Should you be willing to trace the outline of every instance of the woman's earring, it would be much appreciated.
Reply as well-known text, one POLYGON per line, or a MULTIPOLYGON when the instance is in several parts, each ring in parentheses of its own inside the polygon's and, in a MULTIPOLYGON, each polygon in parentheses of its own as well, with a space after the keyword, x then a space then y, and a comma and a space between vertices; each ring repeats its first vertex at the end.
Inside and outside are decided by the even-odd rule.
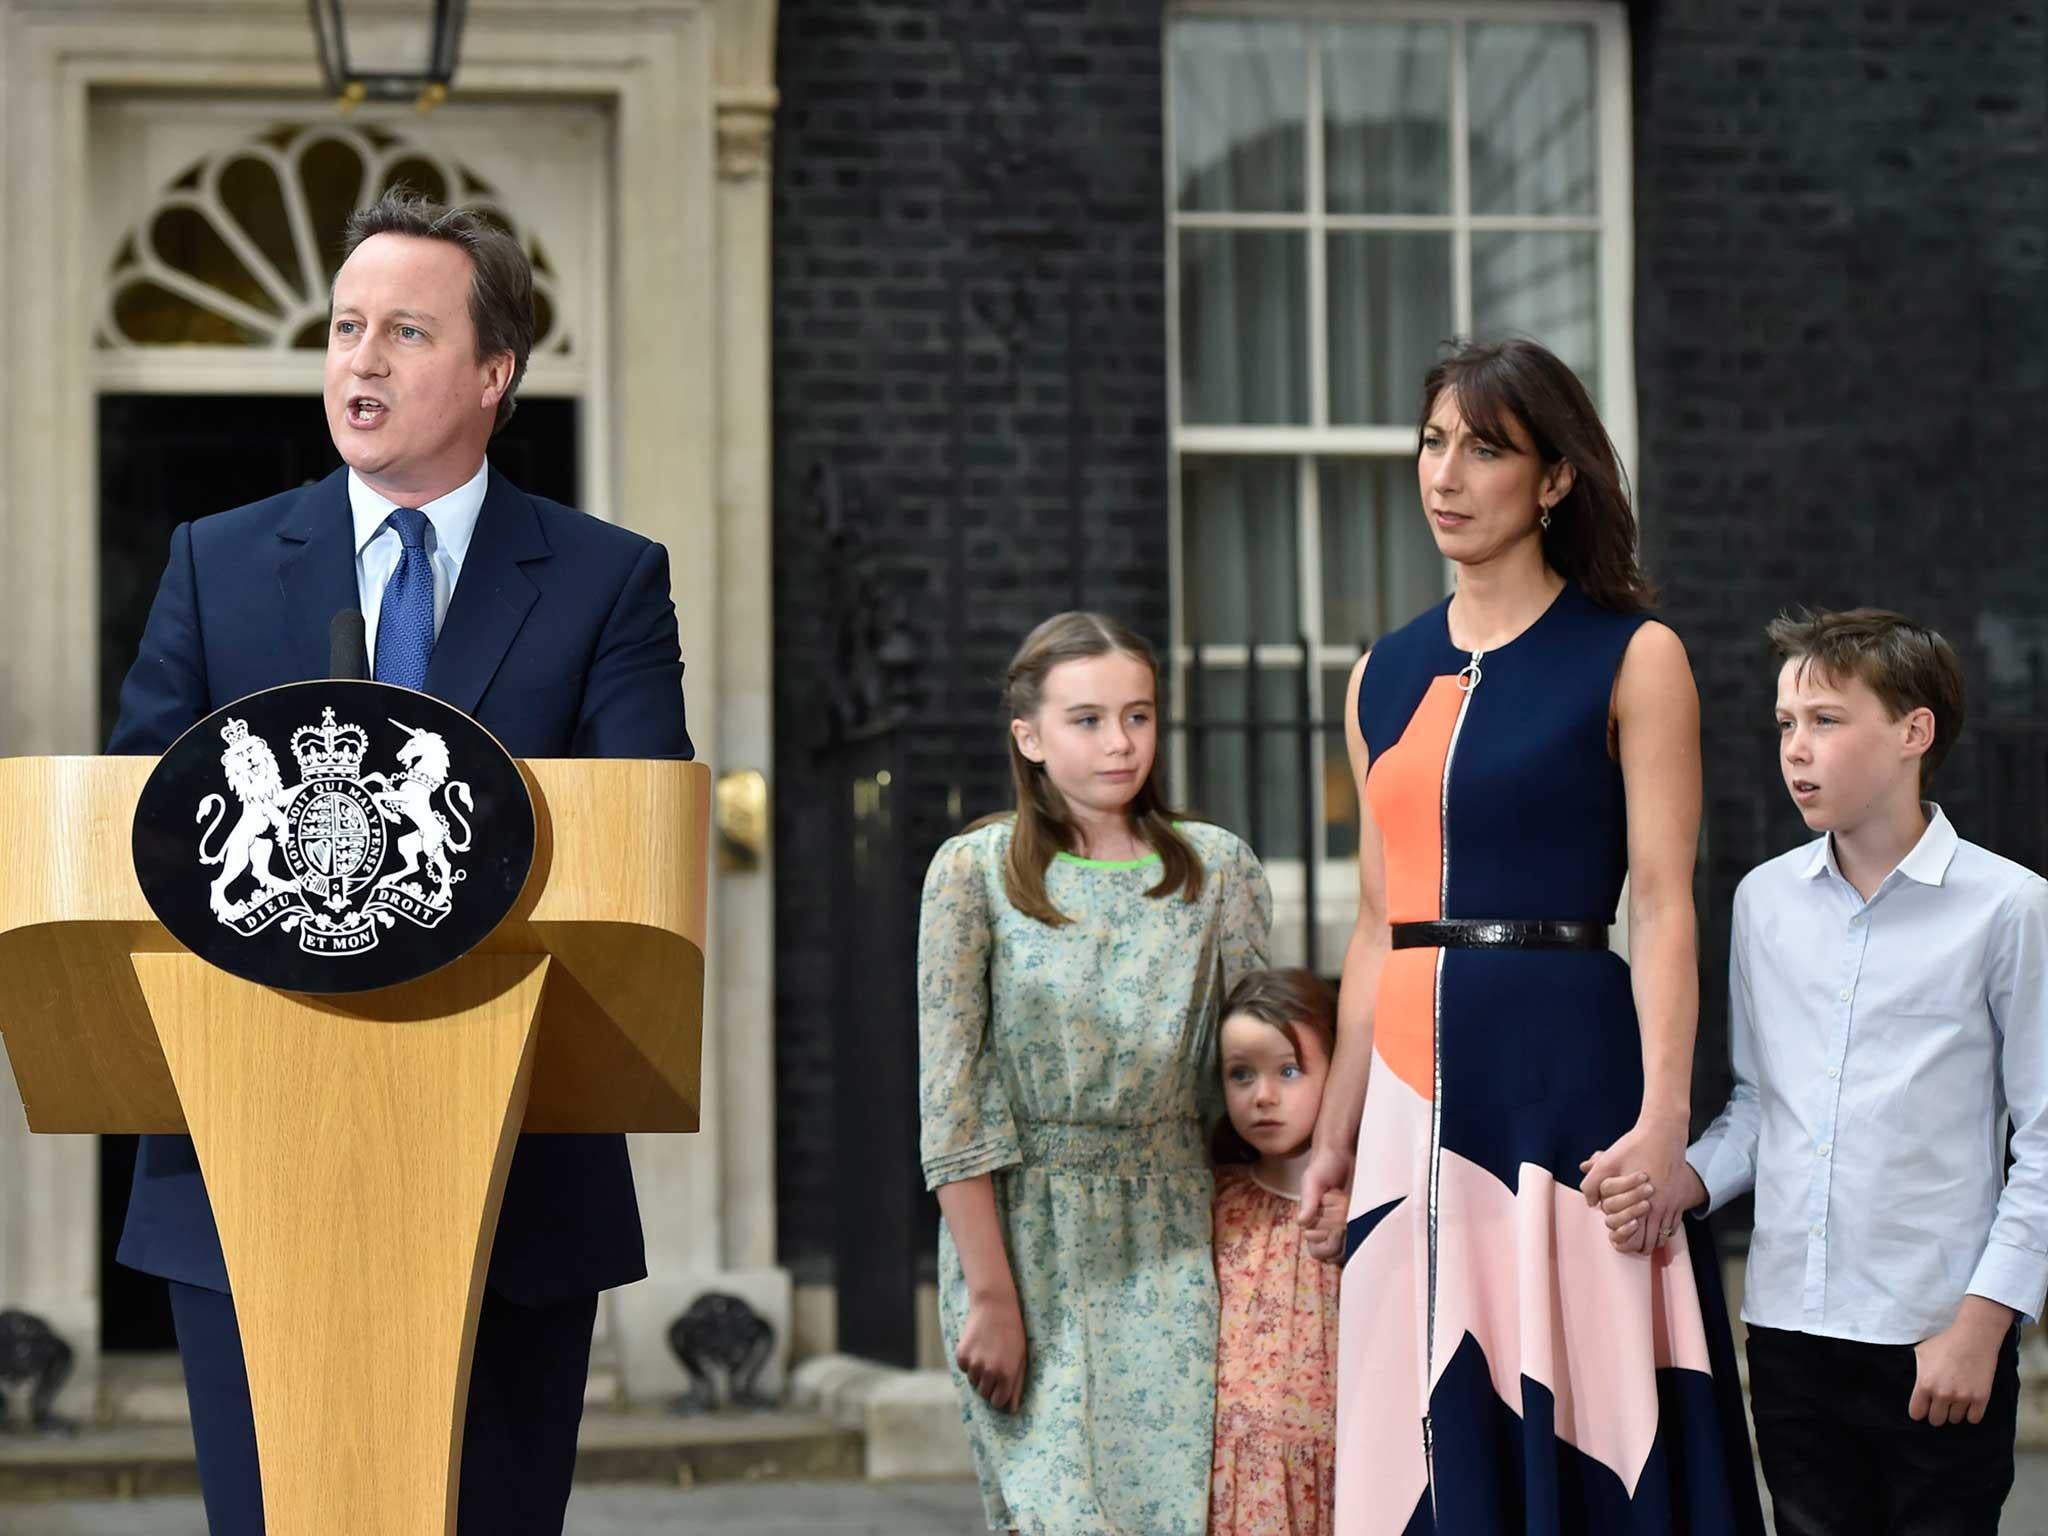
POLYGON ((1547 531, 1551 524, 1550 509, 1548 505, 1542 505, 1539 520, 1539 524, 1542 529, 1547 531))

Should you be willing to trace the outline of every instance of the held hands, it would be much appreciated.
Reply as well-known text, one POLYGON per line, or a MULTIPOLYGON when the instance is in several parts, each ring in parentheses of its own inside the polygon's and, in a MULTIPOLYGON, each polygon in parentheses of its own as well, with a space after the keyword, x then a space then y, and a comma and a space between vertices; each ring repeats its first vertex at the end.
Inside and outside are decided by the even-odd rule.
MULTIPOLYGON (((1346 1223, 1345 1218, 1347 1199, 1342 1192, 1331 1190, 1324 1194, 1304 1237, 1304 1246, 1313 1258, 1332 1263, 1341 1260, 1344 1244, 1346 1223)), ((1305 1206, 1297 1216, 1298 1222, 1310 1214, 1305 1206)))
POLYGON ((1673 1234, 1682 1215, 1707 1197, 1684 1156, 1686 1126, 1681 1118, 1642 1119, 1611 1147, 1598 1151, 1579 1166, 1586 1177, 1580 1186, 1589 1206, 1599 1205, 1606 1216, 1611 1242, 1620 1251, 1647 1254, 1673 1234))
POLYGON ((1345 1214, 1355 1159, 1350 1153, 1327 1149, 1314 1150, 1302 1178, 1300 1207, 1295 1220, 1309 1229, 1303 1244, 1313 1257, 1327 1263, 1341 1263, 1345 1234, 1345 1214))
MULTIPOLYGON (((1600 1188, 1601 1204, 1613 1245, 1621 1252, 1644 1251, 1636 1247, 1652 1211, 1649 1175, 1638 1172, 1604 1180, 1600 1188)), ((1678 1203, 1681 1216, 1704 1203, 1709 1195, 1690 1164, 1682 1160, 1676 1177, 1679 1183, 1678 1203)), ((1653 1246, 1665 1240, 1652 1227, 1653 1246)))
POLYGON ((1003 1297, 972 1297, 956 1351, 956 1362, 976 1392, 1001 1412, 1015 1412, 1021 1403, 1027 1368, 1027 1343, 1019 1304, 1014 1291, 1003 1297))
POLYGON ((2016 1316, 2011 1309, 1982 1297, 1968 1294, 1949 1328, 1914 1346, 1917 1368, 1916 1382, 1909 1403, 1909 1418, 1936 1426, 1982 1422, 1992 1390, 1999 1352, 2016 1316))

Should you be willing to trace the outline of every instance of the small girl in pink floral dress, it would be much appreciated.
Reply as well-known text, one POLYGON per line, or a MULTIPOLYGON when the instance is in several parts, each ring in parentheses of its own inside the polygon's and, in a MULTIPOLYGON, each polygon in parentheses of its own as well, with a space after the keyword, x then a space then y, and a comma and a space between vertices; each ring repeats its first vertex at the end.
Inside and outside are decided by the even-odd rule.
MULTIPOLYGON (((1216 1125, 1212 1148, 1217 1165, 1213 1227, 1220 1302, 1215 1439, 1211 1484, 1210 1536, 1322 1536, 1333 1528, 1335 1381, 1339 1270, 1308 1253, 1309 1230, 1298 1221, 1299 1189, 1334 1045, 1335 993, 1306 970, 1269 970, 1244 976, 1225 1000, 1219 1041, 1226 1117, 1216 1125)), ((1342 1201, 1333 1194, 1316 1225, 1342 1224, 1342 1201)))

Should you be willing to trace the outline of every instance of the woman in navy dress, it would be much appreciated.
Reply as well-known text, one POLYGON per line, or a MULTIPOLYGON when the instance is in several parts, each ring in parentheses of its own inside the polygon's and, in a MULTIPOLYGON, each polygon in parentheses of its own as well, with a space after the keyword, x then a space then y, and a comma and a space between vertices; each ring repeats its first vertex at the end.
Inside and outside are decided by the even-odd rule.
POLYGON ((1691 885, 1701 799, 1697 693, 1678 637, 1647 615, 1652 595, 1635 561, 1635 525, 1615 455, 1583 386, 1557 358, 1530 342, 1461 348, 1427 376, 1417 457, 1423 512, 1457 575, 1456 595, 1377 644, 1352 675, 1346 733, 1361 806, 1360 916, 1345 959, 1337 1052, 1304 1191, 1304 1210, 1327 1188, 1350 1188, 1340 1308, 1337 1530, 1347 1536, 1761 1532, 1762 1523, 1711 1238, 1696 1224, 1651 1251, 1616 1253, 1591 1191, 1608 1175, 1646 1170, 1658 1195, 1641 1243, 1679 1222, 1668 1192, 1686 1143, 1698 989, 1691 885), (1606 942, 1626 874, 1632 969, 1606 942))

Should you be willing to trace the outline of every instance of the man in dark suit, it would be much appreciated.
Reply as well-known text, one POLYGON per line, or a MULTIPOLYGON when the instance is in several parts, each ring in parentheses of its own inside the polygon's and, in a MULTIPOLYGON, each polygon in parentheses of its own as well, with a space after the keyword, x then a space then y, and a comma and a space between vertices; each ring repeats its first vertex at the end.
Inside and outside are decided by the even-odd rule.
MULTIPOLYGON (((205 714, 256 689, 327 675, 332 616, 362 610, 375 678, 425 690, 476 716, 515 756, 691 757, 666 552, 645 538, 520 491, 487 465, 487 441, 510 416, 535 333, 531 270, 516 240, 471 214, 394 193, 354 217, 333 291, 323 391, 328 425, 346 467, 320 482, 177 528, 137 658, 123 685, 110 753, 158 754, 205 714)), ((559 1531, 570 1487, 598 1292, 645 1276, 644 1248, 623 1136, 521 1136, 507 1180, 476 1343, 463 1445, 458 1520, 464 1536, 559 1531)), ((232 1297, 205 1189, 189 1138, 143 1138, 119 1260, 169 1280, 209 1523, 214 1536, 261 1533, 263 1522, 253 1423, 232 1297)))

